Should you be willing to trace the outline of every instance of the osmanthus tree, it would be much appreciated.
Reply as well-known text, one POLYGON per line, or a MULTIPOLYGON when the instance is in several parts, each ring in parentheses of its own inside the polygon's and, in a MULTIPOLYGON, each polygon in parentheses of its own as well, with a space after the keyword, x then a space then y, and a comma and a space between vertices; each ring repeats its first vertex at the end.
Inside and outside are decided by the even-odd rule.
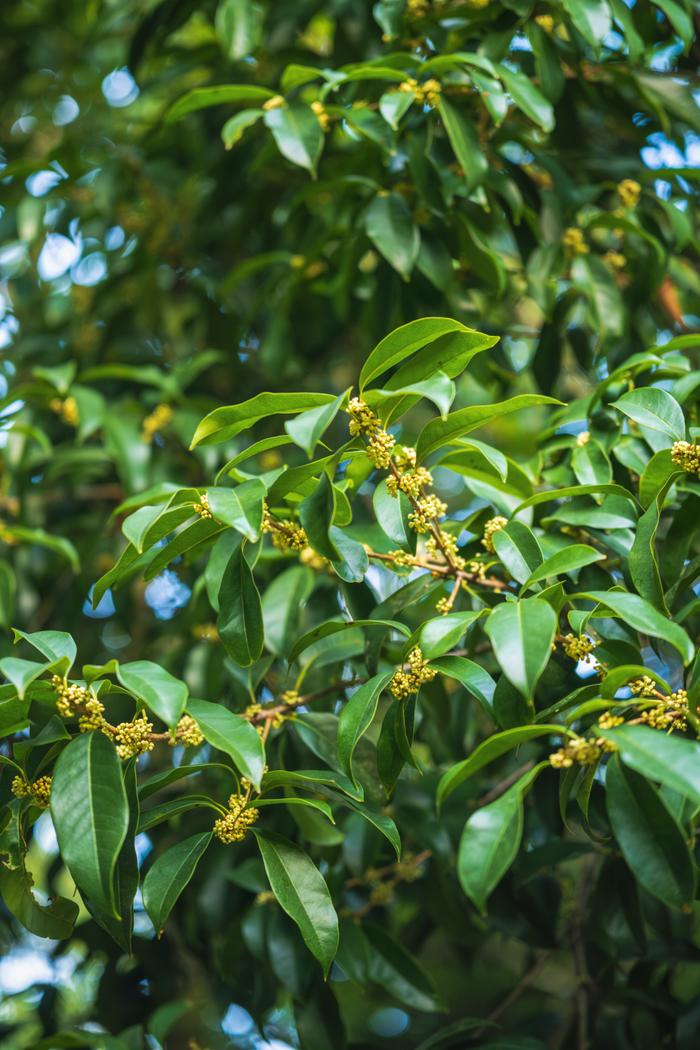
POLYGON ((110 590, 116 602, 176 561, 191 582, 205 642, 189 648, 174 638, 162 659, 83 663, 69 630, 14 631, 19 653, 0 660, 3 745, 0 889, 7 912, 35 935, 59 942, 86 939, 109 957, 108 1003, 98 1002, 92 1028, 46 1029, 33 1046, 227 1046, 225 1013, 231 1001, 247 1008, 266 1033, 299 1047, 406 1045, 428 1047, 694 1046, 699 1006, 696 827, 700 810, 699 675, 694 642, 700 629, 697 389, 693 337, 683 336, 631 356, 585 397, 566 405, 540 393, 455 408, 456 379, 494 349, 494 339, 444 317, 418 319, 393 331, 368 354, 355 385, 344 392, 265 393, 206 414, 194 432, 192 459, 201 483, 183 488, 175 475, 118 508, 124 547, 93 590, 96 607, 110 590), (510 456, 487 439, 503 418, 517 412, 540 438, 532 456, 510 456), (58 839, 57 861, 33 888, 32 842, 47 807, 58 839))

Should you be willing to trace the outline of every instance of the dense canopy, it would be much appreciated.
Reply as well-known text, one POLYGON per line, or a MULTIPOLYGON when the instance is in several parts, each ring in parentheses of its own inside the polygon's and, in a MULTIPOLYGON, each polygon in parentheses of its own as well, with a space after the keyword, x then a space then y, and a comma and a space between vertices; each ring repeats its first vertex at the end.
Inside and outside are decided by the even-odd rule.
POLYGON ((0 817, 0 1034, 10 1050, 45 1048, 461 1048, 516 1050, 694 1047, 700 1020, 700 960, 697 836, 700 807, 700 513, 700 283, 697 276, 699 11, 693 0, 211 0, 110 0, 87 4, 8 0, 0 14, 0 817))

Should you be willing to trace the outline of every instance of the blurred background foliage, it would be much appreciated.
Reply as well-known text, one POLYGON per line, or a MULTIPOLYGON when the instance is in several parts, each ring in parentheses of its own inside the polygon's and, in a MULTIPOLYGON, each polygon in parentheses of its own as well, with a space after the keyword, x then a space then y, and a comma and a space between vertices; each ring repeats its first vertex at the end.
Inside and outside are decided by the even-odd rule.
MULTIPOLYGON (((567 399, 583 397, 630 354, 698 326, 700 287, 695 265, 700 112, 697 107, 698 11, 693 0, 572 0, 568 3, 525 0, 269 0, 87 0, 6 0, 0 13, 0 388, 2 420, 0 619, 27 629, 70 628, 86 659, 135 658, 144 652, 183 673, 224 675, 212 662, 197 571, 184 565, 106 599, 92 612, 88 590, 120 552, 114 508, 129 495, 163 483, 199 484, 219 461, 211 448, 185 454, 196 423, 212 406, 242 400, 262 389, 345 389, 368 350, 391 328, 421 315, 448 315, 502 339, 461 381, 458 405, 537 389, 567 399), (319 125, 305 137, 319 157, 294 164, 265 119, 230 125, 236 106, 205 107, 174 120, 173 104, 192 90, 227 84, 257 85, 280 93, 319 125), (406 110, 394 95, 431 60, 441 99, 414 93, 406 110), (456 53, 481 56, 478 62, 437 61, 456 53)), ((0 1017, 10 1046, 34 1046, 43 1031, 90 1018, 117 1032, 170 1001, 174 984, 189 994, 203 983, 201 964, 183 945, 177 975, 168 946, 140 940, 138 960, 125 964, 96 927, 81 927, 80 938, 44 957, 17 941, 2 972, 10 995, 0 1017)), ((240 1046, 264 1045, 246 1015, 218 989, 212 998, 212 1021, 240 1046)), ((491 440, 507 451, 529 454, 535 436, 510 417, 492 430, 491 440)), ((402 1043, 402 1022, 378 994, 377 1044, 402 1043)), ((53 863, 50 828, 35 839, 37 870, 53 863)), ((283 1011, 272 1011, 265 1036, 292 1039, 283 1011)), ((430 963, 441 982, 457 981, 439 947, 430 963)), ((199 904, 216 925, 216 900, 199 904)), ((308 1023, 323 1033, 322 1011, 308 1023)), ((246 447, 243 434, 226 451, 246 447)))

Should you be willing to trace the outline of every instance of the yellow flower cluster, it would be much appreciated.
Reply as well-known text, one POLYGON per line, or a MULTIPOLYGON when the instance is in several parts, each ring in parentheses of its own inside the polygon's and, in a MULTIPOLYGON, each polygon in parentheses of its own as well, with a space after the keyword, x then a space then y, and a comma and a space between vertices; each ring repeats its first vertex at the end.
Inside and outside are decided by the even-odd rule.
POLYGON ((187 747, 196 747, 200 745, 204 742, 204 737, 198 724, 190 715, 184 714, 179 720, 175 730, 174 738, 169 741, 172 745, 181 744, 187 747))
POLYGON ((76 399, 71 396, 65 399, 57 398, 53 398, 49 403, 50 409, 58 415, 65 424, 77 428, 80 422, 80 418, 78 406, 76 399))
POLYGON ((442 90, 441 83, 432 77, 421 84, 413 78, 409 77, 399 85, 398 91, 405 93, 413 93, 416 101, 420 104, 434 107, 438 104, 442 90))
POLYGON ((12 533, 8 531, 6 523, 0 518, 0 540, 8 546, 13 546, 17 545, 18 541, 16 537, 12 533))
POLYGON ((398 472, 389 476, 386 481, 388 493, 396 498, 400 490, 410 498, 415 499, 419 498, 424 487, 432 484, 433 480, 430 471, 423 467, 416 467, 416 449, 409 447, 397 446, 394 456, 394 463, 398 472))
POLYGON ((200 495, 200 501, 194 504, 194 512, 199 515, 199 517, 206 520, 211 519, 213 516, 209 506, 208 494, 205 492, 200 495))
POLYGON ((617 190, 618 195, 624 207, 630 209, 636 206, 640 198, 642 186, 636 180, 626 179, 619 183, 617 190))
POLYGON ((673 444, 671 452, 672 461, 688 473, 700 474, 700 445, 691 443, 686 441, 677 441, 673 444))
POLYGON ((56 707, 58 715, 65 719, 73 716, 93 698, 88 688, 77 684, 68 682, 68 680, 54 673, 50 682, 58 696, 56 707))
POLYGON ((31 783, 22 776, 16 775, 11 784, 11 792, 18 798, 30 798, 34 804, 42 808, 49 807, 52 779, 49 775, 42 776, 31 783))
POLYGON ((127 759, 151 751, 155 746, 151 736, 153 729, 153 724, 147 720, 146 713, 142 712, 130 722, 119 723, 113 730, 113 734, 119 759, 127 759))
POLYGON ((418 19, 424 17, 429 13, 430 7, 429 0, 407 0, 406 7, 406 14, 409 19, 418 19))
POLYGON ((273 518, 265 507, 262 524, 262 531, 270 534, 273 546, 282 551, 292 550, 302 551, 308 548, 308 538, 304 529, 300 526, 294 523, 273 518))
POLYGON ((447 509, 447 505, 434 494, 421 497, 417 500, 413 511, 408 515, 408 525, 418 533, 429 532, 434 520, 444 515, 447 509))
POLYGON ((619 715, 615 715, 608 711, 600 715, 598 720, 598 724, 601 729, 612 729, 624 723, 624 718, 619 715))
POLYGON ((159 404, 154 409, 143 421, 141 435, 144 442, 151 443, 155 435, 167 426, 171 421, 173 417, 173 410, 168 404, 159 404))
POLYGON ((436 677, 437 671, 429 667, 425 661, 420 647, 415 647, 409 654, 407 659, 408 665, 407 671, 402 668, 397 669, 390 682, 390 690, 395 699, 404 699, 418 692, 422 684, 430 681, 436 677))
POLYGON ((589 252, 589 247, 586 243, 583 231, 577 227, 569 227, 564 232, 562 239, 562 243, 565 248, 574 254, 585 254, 589 252))
POLYGON ((249 827, 257 821, 259 814, 257 808, 246 808, 247 802, 246 796, 239 794, 232 794, 228 801, 228 812, 216 820, 213 826, 213 832, 222 843, 227 844, 243 841, 249 827))
POLYGON ((556 769, 567 769, 575 764, 586 766, 595 764, 600 758, 604 752, 617 750, 612 742, 602 737, 591 739, 578 736, 570 738, 568 744, 549 755, 549 762, 556 769))
POLYGON ((262 110, 269 111, 278 108, 282 108, 286 104, 283 96, 279 95, 276 95, 265 101, 262 106, 262 110))
POLYGON ((550 14, 542 14, 535 16, 535 22, 547 33, 552 33, 554 29, 555 23, 553 16, 550 14))
POLYGON ((497 516, 485 522, 484 533, 481 542, 483 547, 490 553, 495 553, 495 548, 493 542, 493 537, 496 532, 504 528, 508 523, 507 519, 502 516, 497 516))
POLYGON ((634 696, 654 696, 657 692, 656 682, 649 675, 644 676, 629 683, 629 687, 634 696))
POLYGON ((216 627, 214 624, 206 623, 194 625, 192 628, 192 634, 195 639, 202 641, 214 642, 219 640, 219 635, 216 627))
POLYGON ((642 713, 641 719, 652 728, 662 730, 678 730, 682 731, 687 728, 688 702, 687 691, 682 689, 673 693, 642 713))
POLYGON ((380 420, 364 401, 358 397, 354 397, 349 402, 347 410, 350 416, 349 431, 352 437, 363 435, 368 436, 373 434, 381 428, 380 420))
POLYGON ((626 255, 614 250, 607 250, 603 256, 603 260, 615 270, 623 270, 627 263, 626 255))
POLYGON ((425 543, 425 550, 428 557, 437 561, 445 561, 445 557, 451 560, 452 564, 459 569, 464 569, 465 565, 465 559, 458 554, 457 541, 453 535, 436 526, 437 535, 430 536, 425 543))
POLYGON ((317 118, 322 131, 327 132, 330 130, 331 122, 331 118, 323 105, 320 101, 315 101, 311 103, 311 110, 313 111, 317 118))
POLYGON ((96 698, 91 696, 85 703, 82 708, 83 712, 80 717, 78 722, 79 732, 84 733, 98 730, 101 731, 111 738, 112 736, 112 728, 104 717, 104 705, 96 698))
POLYGON ((579 447, 583 447, 589 443, 590 439, 590 432, 586 430, 578 434, 576 438, 576 445, 579 447))
POLYGON ((596 647, 596 643, 586 636, 582 635, 578 637, 570 633, 565 636, 560 640, 565 653, 572 659, 579 661, 585 660, 596 647))
POLYGON ((300 563, 307 566, 313 570, 320 571, 327 569, 330 564, 328 560, 317 552, 312 548, 308 546, 301 550, 299 557, 300 563))

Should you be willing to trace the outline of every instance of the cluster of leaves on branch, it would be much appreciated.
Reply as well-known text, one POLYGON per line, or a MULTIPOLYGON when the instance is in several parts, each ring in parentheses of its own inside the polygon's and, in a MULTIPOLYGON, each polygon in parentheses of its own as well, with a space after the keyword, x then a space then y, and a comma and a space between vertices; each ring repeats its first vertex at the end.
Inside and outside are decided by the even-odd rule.
POLYGON ((645 1015, 661 1039, 669 1030, 668 1009, 683 1024, 680 960, 694 951, 698 909, 695 828, 700 805, 698 598, 698 371, 691 366, 696 337, 682 336, 630 358, 585 397, 566 405, 538 393, 454 409, 456 381, 478 356, 493 353, 494 340, 447 318, 424 318, 393 331, 367 356, 356 387, 341 393, 267 393, 212 411, 199 422, 191 445, 208 450, 199 487, 158 486, 128 499, 118 510, 124 542, 119 558, 93 588, 93 606, 178 562, 199 580, 197 602, 208 618, 206 667, 189 662, 184 679, 147 660, 75 666, 77 646, 65 631, 14 632, 29 655, 1 659, 4 808, 0 889, 8 911, 36 935, 69 938, 82 906, 126 953, 150 936, 167 937, 187 895, 236 886, 236 900, 211 922, 195 917, 209 981, 234 982, 237 996, 259 1012, 272 1005, 270 980, 285 987, 290 1029, 306 1048, 369 1037, 352 999, 378 988, 416 1014, 416 1033, 486 1046, 488 1018, 449 981, 436 979, 427 936, 463 971, 504 931, 527 946, 538 971, 558 952, 570 957, 583 991, 573 1001, 540 991, 547 1004, 540 1022, 526 1019, 515 1031, 523 1046, 545 1046, 549 1032, 590 1031, 599 1045, 623 1035, 642 1047, 620 1009, 630 991, 619 960, 646 957, 672 926, 678 959, 659 973, 665 1006, 650 1003, 645 1015), (57 835, 64 883, 78 888, 45 904, 34 895, 25 856, 34 825, 48 805, 57 835), (535 455, 514 458, 474 434, 510 413, 526 413, 541 436, 535 455), (334 961, 356 991, 320 980, 334 961), (139 865, 134 839, 146 833, 154 855, 139 865), (134 932, 134 899, 141 900, 151 924, 134 932), (280 936, 291 962, 268 956, 280 936), (414 952, 396 936, 406 922, 414 952), (427 903, 440 886, 439 913, 427 903))
POLYGON ((520 1050, 571 1045, 694 1048, 699 996, 695 873, 697 810, 698 467, 697 329, 697 10, 688 0, 239 0, 7 0, 0 13, 0 670, 0 952, 9 952, 0 980, 38 933, 59 987, 38 981, 0 1004, 0 1037, 12 1049, 252 1046, 276 1038, 303 1050, 400 1045, 428 1048, 494 1045, 520 1050), (226 1021, 231 1002, 247 1009, 258 1027, 239 1037, 226 1021))

